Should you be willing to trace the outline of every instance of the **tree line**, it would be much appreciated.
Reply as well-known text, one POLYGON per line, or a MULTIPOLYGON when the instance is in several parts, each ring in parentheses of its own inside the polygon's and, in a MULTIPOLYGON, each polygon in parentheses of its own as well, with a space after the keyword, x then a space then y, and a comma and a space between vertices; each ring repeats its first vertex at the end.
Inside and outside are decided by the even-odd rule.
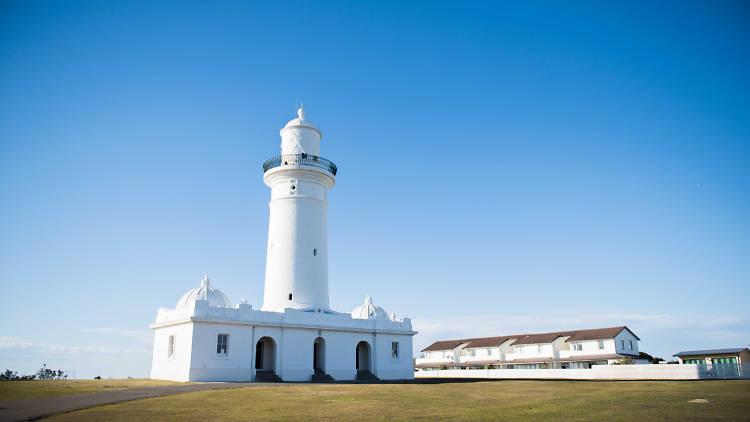
POLYGON ((0 381, 10 381, 33 380, 46 380, 67 379, 68 375, 66 371, 60 370, 54 370, 46 367, 45 363, 36 373, 27 375, 20 375, 15 371, 8 369, 1 373, 0 374, 0 381))

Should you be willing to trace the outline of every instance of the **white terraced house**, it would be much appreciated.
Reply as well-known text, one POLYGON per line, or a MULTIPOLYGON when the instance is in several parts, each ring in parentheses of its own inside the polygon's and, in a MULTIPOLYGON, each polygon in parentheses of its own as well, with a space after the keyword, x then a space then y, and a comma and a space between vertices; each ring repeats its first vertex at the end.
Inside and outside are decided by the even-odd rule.
POLYGON ((416 368, 420 370, 455 369, 500 369, 589 368, 593 365, 603 365, 619 363, 649 363, 646 359, 639 358, 638 338, 631 330, 624 326, 617 327, 532 334, 438 341, 422 350, 423 355, 416 360, 416 368))

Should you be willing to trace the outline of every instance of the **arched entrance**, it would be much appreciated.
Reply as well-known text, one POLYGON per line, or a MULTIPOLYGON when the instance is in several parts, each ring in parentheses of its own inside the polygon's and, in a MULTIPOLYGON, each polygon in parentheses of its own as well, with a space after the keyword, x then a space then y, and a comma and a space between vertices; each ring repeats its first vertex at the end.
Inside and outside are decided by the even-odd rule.
POLYGON ((268 371, 275 372, 275 341, 270 337, 261 337, 256 344, 255 365, 255 369, 259 371, 268 371))
POLYGON ((321 336, 315 339, 313 347, 313 368, 315 372, 325 372, 325 341, 321 336))
POLYGON ((372 371, 371 362, 371 349, 369 343, 365 341, 362 341, 357 344, 356 351, 356 367, 357 371, 372 371))

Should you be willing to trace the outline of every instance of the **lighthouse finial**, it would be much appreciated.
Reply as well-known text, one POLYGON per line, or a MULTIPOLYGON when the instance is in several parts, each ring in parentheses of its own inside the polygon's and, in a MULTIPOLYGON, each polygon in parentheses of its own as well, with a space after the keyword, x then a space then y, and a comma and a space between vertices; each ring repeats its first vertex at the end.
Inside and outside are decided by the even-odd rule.
POLYGON ((301 120, 305 120, 306 112, 305 112, 303 103, 300 103, 300 105, 297 111, 298 116, 300 119, 301 120))

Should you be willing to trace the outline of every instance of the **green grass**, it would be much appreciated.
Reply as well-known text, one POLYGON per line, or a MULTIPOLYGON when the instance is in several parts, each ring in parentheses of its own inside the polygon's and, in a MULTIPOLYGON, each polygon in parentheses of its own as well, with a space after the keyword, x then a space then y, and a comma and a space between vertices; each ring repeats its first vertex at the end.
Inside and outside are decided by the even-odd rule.
POLYGON ((88 393, 100 391, 122 390, 122 389, 163 385, 184 384, 170 381, 162 381, 146 379, 119 379, 115 380, 45 380, 23 381, 4 381, 0 382, 0 401, 9 400, 13 400, 84 393, 88 393))
POLYGON ((135 420, 188 421, 218 420, 227 421, 272 420, 348 420, 369 421, 384 420, 542 420, 585 421, 702 420, 747 421, 750 416, 750 381, 691 381, 687 382, 655 381, 617 382, 527 381, 506 380, 462 383, 420 384, 311 385, 291 384, 272 387, 255 387, 199 392, 114 404, 53 416, 52 421, 131 421, 135 420), (687 403, 696 397, 715 401, 711 403, 687 403))

